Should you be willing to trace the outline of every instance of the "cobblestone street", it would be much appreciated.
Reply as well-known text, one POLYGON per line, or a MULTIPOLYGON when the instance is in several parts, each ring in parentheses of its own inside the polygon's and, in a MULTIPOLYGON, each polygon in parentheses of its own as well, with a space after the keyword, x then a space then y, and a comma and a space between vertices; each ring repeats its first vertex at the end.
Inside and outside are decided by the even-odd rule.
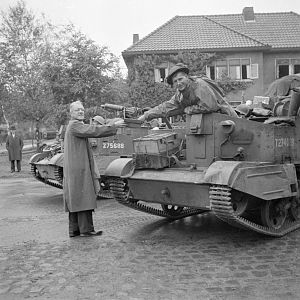
POLYGON ((293 232, 282 238, 271 238, 234 228, 218 220, 211 214, 196 216, 172 222, 123 207, 113 200, 100 200, 94 218, 95 228, 105 231, 103 236, 90 238, 69 238, 67 228, 67 216, 63 208, 61 191, 27 178, 8 178, 0 180, 0 228, 1 232, 0 247, 0 299, 25 299, 29 298, 46 299, 164 299, 300 299, 300 230, 293 232))

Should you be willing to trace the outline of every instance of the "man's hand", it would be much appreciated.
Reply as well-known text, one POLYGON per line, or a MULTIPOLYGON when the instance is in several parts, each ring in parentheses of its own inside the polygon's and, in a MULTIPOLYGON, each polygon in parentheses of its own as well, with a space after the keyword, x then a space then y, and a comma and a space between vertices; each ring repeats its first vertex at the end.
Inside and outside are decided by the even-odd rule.
POLYGON ((147 119, 146 118, 145 115, 143 115, 139 117, 138 120, 139 120, 143 122, 147 119))
POLYGON ((116 127, 119 128, 127 127, 126 126, 126 124, 124 120, 123 119, 119 119, 117 120, 112 124, 116 127))

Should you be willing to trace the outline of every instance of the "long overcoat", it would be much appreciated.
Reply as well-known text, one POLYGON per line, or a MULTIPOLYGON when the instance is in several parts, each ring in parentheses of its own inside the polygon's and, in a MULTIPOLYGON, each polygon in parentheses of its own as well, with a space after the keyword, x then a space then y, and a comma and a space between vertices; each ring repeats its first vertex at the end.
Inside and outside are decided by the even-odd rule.
POLYGON ((22 155, 23 141, 22 137, 16 134, 14 138, 10 133, 7 137, 6 142, 6 148, 8 152, 9 160, 9 161, 16 160, 22 160, 22 155))
POLYGON ((71 120, 68 125, 66 130, 64 142, 64 164, 63 193, 64 197, 65 211, 70 212, 75 212, 88 210, 92 210, 96 208, 96 187, 94 183, 94 161, 88 138, 110 136, 116 134, 117 130, 115 126, 93 125, 84 124, 77 120, 71 120))

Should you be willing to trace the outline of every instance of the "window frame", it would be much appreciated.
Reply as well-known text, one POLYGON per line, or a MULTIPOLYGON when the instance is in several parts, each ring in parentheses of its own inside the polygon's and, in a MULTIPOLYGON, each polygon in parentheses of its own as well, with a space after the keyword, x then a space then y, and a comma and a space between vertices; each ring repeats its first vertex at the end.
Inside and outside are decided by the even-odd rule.
POLYGON ((259 78, 258 65, 259 64, 256 64, 252 63, 251 57, 240 57, 238 58, 228 58, 221 60, 217 60, 215 61, 211 64, 206 66, 206 74, 210 79, 217 80, 221 80, 219 67, 220 68, 225 66, 226 68, 226 72, 228 77, 235 81, 245 81, 259 78), (237 78, 231 78, 230 75, 230 70, 234 67, 236 67, 236 70, 237 78), (230 61, 235 61, 239 61, 239 64, 230 64, 230 61), (247 78, 243 78, 243 72, 247 71, 247 78), (249 64, 243 64, 244 60, 249 60, 249 64), (214 72, 213 77, 212 74, 212 69, 214 72), (226 62, 226 64, 222 64, 222 62, 226 62))
POLYGON ((295 71, 295 66, 300 66, 300 57, 298 58, 275 58, 275 79, 277 79, 281 78, 285 76, 296 74, 295 71), (288 70, 288 74, 284 75, 283 75, 279 77, 280 74, 279 69, 280 66, 287 66, 288 70), (284 60, 288 61, 288 64, 280 63, 277 62, 280 61, 284 61, 284 60), (298 65, 297 62, 297 61, 299 61, 298 65), (294 61, 295 63, 292 62, 294 61))
POLYGON ((162 64, 158 66, 155 66, 154 69, 154 79, 155 83, 164 83, 168 75, 169 71, 169 69, 168 64, 162 64), (162 69, 163 71, 165 76, 163 78, 162 69))

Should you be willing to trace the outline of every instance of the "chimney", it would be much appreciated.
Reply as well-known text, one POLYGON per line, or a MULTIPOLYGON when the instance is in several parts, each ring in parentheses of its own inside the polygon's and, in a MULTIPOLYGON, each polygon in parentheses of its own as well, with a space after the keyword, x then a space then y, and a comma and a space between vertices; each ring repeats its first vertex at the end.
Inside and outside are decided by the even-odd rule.
POLYGON ((254 11, 253 7, 244 7, 243 12, 243 17, 245 22, 252 22, 250 21, 254 22, 255 20, 254 11))
POLYGON ((134 44, 139 41, 139 34, 133 34, 133 44, 134 44))

